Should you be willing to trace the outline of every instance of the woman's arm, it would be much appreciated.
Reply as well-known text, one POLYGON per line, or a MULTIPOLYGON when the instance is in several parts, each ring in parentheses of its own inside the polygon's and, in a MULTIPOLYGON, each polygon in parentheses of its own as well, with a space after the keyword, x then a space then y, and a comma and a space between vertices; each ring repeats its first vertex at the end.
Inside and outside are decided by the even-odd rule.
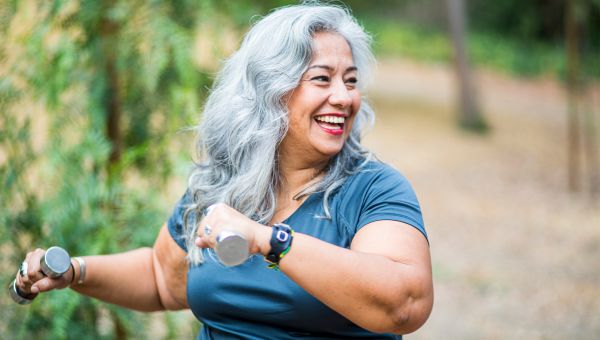
POLYGON ((75 272, 71 269, 59 279, 53 279, 41 276, 39 272, 39 260, 44 253, 42 249, 28 254, 29 272, 25 278, 18 277, 17 283, 22 291, 35 293, 64 288, 71 282, 71 278, 75 275, 71 288, 79 293, 128 308, 143 311, 154 311, 168 309, 179 309, 188 308, 185 294, 187 265, 185 261, 185 253, 174 241, 169 234, 165 224, 161 229, 153 248, 142 248, 123 253, 111 255, 89 256, 84 257, 86 264, 86 270, 85 281, 81 284, 77 284, 80 274, 80 269, 77 263, 74 264, 75 272))
POLYGON ((415 331, 425 323, 431 311, 433 303, 433 290, 428 242, 419 231, 411 226, 396 221, 378 221, 366 225, 356 234, 350 249, 341 248, 312 237, 296 233, 290 252, 280 261, 280 269, 308 292, 328 306, 363 328, 380 333, 385 332, 403 334, 415 331))
MULTIPOLYGON (((373 332, 405 334, 414 331, 424 324, 430 313, 433 302, 433 293, 429 247, 426 239, 417 229, 404 223, 386 220, 369 223, 356 234, 349 250, 304 234, 296 233, 290 251, 280 262, 281 271, 322 302, 358 325, 373 332)), ((225 204, 217 204, 200 223, 199 233, 203 236, 195 242, 199 247, 215 247, 215 235, 225 228, 234 228, 247 238, 251 246, 251 252, 266 255, 270 250, 271 229, 252 221, 225 204), (210 225, 213 230, 210 236, 203 235, 203 225, 210 225)))

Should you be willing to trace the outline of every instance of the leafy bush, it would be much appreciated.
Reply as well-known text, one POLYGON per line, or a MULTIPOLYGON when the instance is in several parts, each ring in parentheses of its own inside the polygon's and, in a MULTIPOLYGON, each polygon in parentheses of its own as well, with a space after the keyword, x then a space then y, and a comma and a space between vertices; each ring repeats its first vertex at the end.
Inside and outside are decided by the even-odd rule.
MULTIPOLYGON (((82 2, 56 1, 34 3, 14 2, 0 7, 0 116, 0 220, 1 282, 11 283, 17 267, 27 252, 36 247, 62 246, 75 256, 112 253, 143 246, 151 246, 173 203, 165 199, 166 186, 174 171, 184 143, 173 140, 176 132, 196 120, 205 87, 210 85, 209 70, 197 68, 192 55, 197 23, 206 20, 195 1, 181 1, 168 4, 140 1, 82 2)), ((0 333, 4 339, 51 338, 56 339, 148 337, 147 315, 130 311, 87 298, 65 290, 40 295, 29 307, 16 306, 5 293, 0 301, 0 333)), ((176 337, 177 330, 170 328, 166 333, 176 337)), ((212 2, 204 2, 202 6, 211 7, 212 2)), ((174 327, 175 322, 167 322, 167 327, 174 327)))

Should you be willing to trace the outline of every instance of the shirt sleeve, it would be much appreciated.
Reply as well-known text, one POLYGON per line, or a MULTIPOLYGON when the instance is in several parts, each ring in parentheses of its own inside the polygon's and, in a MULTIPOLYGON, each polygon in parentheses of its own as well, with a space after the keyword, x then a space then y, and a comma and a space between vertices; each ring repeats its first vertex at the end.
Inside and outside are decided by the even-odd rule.
POLYGON ((172 213, 167 222, 167 226, 170 234, 174 240, 183 250, 187 252, 187 248, 185 243, 184 226, 184 214, 186 209, 186 205, 190 203, 191 198, 190 197, 189 191, 186 191, 182 198, 178 201, 172 213))
POLYGON ((412 187, 405 177, 389 166, 384 166, 371 175, 369 180, 365 183, 367 189, 364 193, 356 227, 356 232, 369 223, 382 220, 391 220, 405 223, 414 227, 422 233, 427 240, 428 237, 425 228, 419 203, 415 193, 412 187))

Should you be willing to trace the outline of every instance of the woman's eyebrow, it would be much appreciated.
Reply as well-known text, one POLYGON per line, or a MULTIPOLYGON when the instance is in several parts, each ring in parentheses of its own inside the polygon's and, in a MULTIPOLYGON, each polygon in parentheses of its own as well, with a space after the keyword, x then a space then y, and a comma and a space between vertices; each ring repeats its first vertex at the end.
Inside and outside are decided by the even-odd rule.
MULTIPOLYGON (((327 65, 323 65, 317 64, 319 65, 313 65, 307 68, 309 69, 306 70, 309 70, 313 68, 320 68, 325 69, 329 71, 333 71, 335 69, 331 66, 327 65)), ((357 71, 357 67, 355 66, 351 66, 347 68, 344 73, 352 72, 353 71, 357 71)))

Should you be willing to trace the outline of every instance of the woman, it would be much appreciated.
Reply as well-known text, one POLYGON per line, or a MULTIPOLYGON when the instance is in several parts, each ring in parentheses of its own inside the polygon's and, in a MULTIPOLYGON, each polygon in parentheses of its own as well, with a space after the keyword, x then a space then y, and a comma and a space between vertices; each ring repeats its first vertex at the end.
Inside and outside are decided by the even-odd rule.
POLYGON ((360 132, 374 114, 360 96, 372 62, 368 37, 346 10, 337 7, 310 4, 280 8, 256 23, 246 36, 239 50, 226 62, 207 101, 199 131, 198 148, 204 161, 197 165, 190 178, 188 190, 159 234, 154 247, 113 255, 89 256, 73 262, 72 268, 59 279, 44 278, 39 271, 39 262, 45 251, 40 249, 27 254, 28 273, 17 276, 17 285, 24 295, 68 287, 82 294, 141 311, 191 309, 204 326, 198 338, 262 338, 281 339, 298 337, 319 338, 398 338, 419 328, 426 320, 432 308, 433 295, 429 249, 418 203, 409 183, 396 171, 377 161, 360 145, 360 132), (224 230, 234 231, 248 240, 251 256, 245 263, 234 267, 224 267, 213 254, 217 236, 224 230))

